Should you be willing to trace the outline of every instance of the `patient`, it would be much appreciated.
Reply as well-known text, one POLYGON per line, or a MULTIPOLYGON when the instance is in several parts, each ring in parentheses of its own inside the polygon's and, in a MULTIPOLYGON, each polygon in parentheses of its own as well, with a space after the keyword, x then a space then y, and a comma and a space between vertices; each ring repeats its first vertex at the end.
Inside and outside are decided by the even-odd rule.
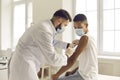
POLYGON ((98 66, 97 55, 97 51, 93 37, 90 34, 88 28, 88 22, 86 16, 83 14, 78 14, 74 17, 73 22, 74 20, 74 28, 77 35, 80 36, 80 39, 77 47, 72 55, 68 58, 67 65, 62 67, 56 74, 52 75, 52 79, 55 80, 99 80, 97 79, 98 71, 98 66), (59 78, 59 76, 70 68, 72 67, 72 65, 77 61, 75 60, 79 60, 79 66, 75 69, 73 71, 67 72, 65 77, 61 78, 59 78))

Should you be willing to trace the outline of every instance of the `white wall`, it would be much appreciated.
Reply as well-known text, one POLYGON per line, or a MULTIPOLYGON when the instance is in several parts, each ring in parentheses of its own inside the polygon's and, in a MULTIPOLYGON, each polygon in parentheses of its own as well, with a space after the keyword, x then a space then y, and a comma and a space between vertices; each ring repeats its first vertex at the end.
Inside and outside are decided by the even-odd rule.
POLYGON ((11 3, 12 5, 11 1, 13 0, 1 0, 1 46, 2 44, 1 49, 11 48, 11 43, 10 45, 11 41, 11 31, 10 31, 12 27, 11 26, 11 20, 12 22, 11 17, 11 10, 12 12, 11 7, 11 3))
POLYGON ((40 22, 41 20, 50 19, 55 11, 58 9, 62 8, 62 0, 33 0, 33 22, 36 23, 40 22))
MULTIPOLYGON (((73 1, 74 0, 33 0, 33 22, 36 23, 37 23, 43 20, 47 19, 51 19, 52 17, 52 16, 56 10, 61 9, 65 9, 71 14, 69 15, 73 15, 73 9, 72 11, 73 7, 72 9, 73 3, 72 5, 73 1)), ((67 29, 67 31, 66 29, 62 36, 60 35, 59 34, 59 38, 63 39, 63 41, 71 42, 72 38, 72 23, 70 23, 70 24, 67 29), (71 36, 68 36, 69 35, 71 36)))
POLYGON ((99 72, 100 74, 109 75, 116 76, 120 76, 120 58, 118 57, 108 57, 102 56, 104 57, 99 57, 98 61, 99 59, 99 65, 98 63, 99 68, 99 72))
MULTIPOLYGON (((71 22, 65 31, 62 36, 63 41, 71 42, 73 39, 73 34, 74 36, 73 31, 73 23, 71 22)), ((73 16, 74 12, 74 8, 73 10, 74 3, 73 5, 74 1, 75 0, 63 0, 62 5, 64 9, 68 10, 68 11, 71 15, 73 20, 73 18, 74 14, 73 16)))

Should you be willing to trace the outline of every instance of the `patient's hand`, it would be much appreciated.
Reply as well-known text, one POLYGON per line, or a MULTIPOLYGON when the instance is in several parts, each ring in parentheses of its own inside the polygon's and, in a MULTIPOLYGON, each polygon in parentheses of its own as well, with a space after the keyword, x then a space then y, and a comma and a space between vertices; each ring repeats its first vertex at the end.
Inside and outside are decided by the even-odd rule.
POLYGON ((68 76, 73 74, 77 71, 79 67, 76 67, 74 70, 66 72, 65 76, 68 76))
POLYGON ((68 76, 72 74, 72 72, 66 72, 65 76, 68 76))
POLYGON ((68 76, 74 74, 74 72, 73 71, 69 71, 67 72, 66 72, 65 76, 68 76))

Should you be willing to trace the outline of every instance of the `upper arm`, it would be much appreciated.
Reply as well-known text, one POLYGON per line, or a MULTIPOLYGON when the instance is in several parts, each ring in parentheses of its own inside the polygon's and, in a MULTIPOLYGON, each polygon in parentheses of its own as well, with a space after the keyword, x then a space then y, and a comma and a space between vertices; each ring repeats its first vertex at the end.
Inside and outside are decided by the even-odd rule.
POLYGON ((74 63, 78 57, 85 48, 87 45, 88 41, 88 37, 86 36, 82 36, 79 41, 79 43, 76 49, 75 50, 75 51, 71 57, 69 58, 70 62, 72 61, 74 63))

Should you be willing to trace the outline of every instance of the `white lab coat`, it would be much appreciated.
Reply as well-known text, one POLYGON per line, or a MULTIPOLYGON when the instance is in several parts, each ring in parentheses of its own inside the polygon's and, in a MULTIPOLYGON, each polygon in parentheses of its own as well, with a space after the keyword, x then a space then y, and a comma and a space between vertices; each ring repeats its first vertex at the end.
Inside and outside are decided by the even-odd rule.
POLYGON ((53 25, 50 20, 47 20, 37 25, 35 25, 28 29, 23 35, 20 39, 16 48, 15 53, 14 53, 10 63, 10 71, 9 80, 39 80, 37 76, 37 72, 39 71, 40 67, 41 67, 46 63, 50 64, 54 66, 62 66, 67 64, 67 58, 65 54, 59 54, 55 53, 54 46, 56 47, 60 46, 58 47, 65 49, 67 45, 67 43, 55 40, 54 41, 54 37, 56 33, 56 31, 53 25))

